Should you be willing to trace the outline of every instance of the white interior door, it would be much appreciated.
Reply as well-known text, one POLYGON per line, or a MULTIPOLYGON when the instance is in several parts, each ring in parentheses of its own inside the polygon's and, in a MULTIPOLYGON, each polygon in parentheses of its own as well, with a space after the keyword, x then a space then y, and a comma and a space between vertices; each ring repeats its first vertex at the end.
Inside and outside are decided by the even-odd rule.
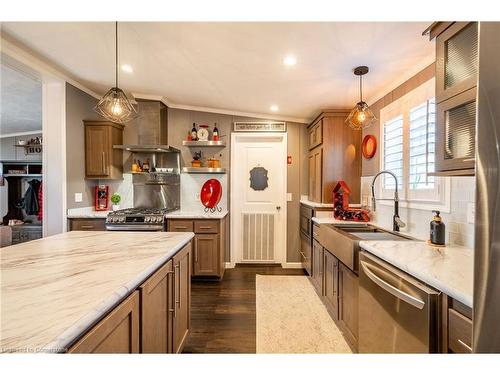
POLYGON ((287 144, 286 133, 260 134, 245 134, 233 133, 231 139, 231 263, 286 263, 286 198, 287 144))

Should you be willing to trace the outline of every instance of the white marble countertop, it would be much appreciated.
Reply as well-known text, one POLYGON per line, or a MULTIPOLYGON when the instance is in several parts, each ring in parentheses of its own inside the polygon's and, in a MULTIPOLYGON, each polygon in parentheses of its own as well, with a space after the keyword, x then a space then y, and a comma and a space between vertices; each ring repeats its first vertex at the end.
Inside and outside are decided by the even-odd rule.
POLYGON ((320 203, 311 201, 303 198, 299 200, 300 203, 312 208, 332 208, 333 210, 333 203, 320 203))
POLYGON ((422 241, 360 241, 360 247, 435 288, 470 307, 473 303, 473 251, 468 248, 457 246, 449 245, 444 248, 433 247, 422 241))
POLYGON ((74 218, 106 218, 109 212, 112 212, 108 210, 106 211, 97 211, 92 207, 84 207, 82 208, 78 208, 68 209, 67 212, 67 218, 71 219, 74 218))
POLYGON ((369 222, 349 221, 336 219, 332 216, 328 216, 330 217, 313 217, 312 220, 314 223, 321 224, 329 224, 350 225, 361 225, 359 226, 365 225, 371 223, 369 222))
POLYGON ((1 299, 0 352, 48 352, 65 351, 74 340, 99 320, 193 238, 194 233, 148 232, 139 232, 73 231, 4 248, 0 252, 0 266, 1 278, 0 291, 1 299))
POLYGON ((167 219, 171 218, 172 219, 222 219, 228 214, 228 210, 223 210, 220 212, 209 213, 201 212, 191 212, 179 210, 180 211, 175 211, 164 214, 167 219))

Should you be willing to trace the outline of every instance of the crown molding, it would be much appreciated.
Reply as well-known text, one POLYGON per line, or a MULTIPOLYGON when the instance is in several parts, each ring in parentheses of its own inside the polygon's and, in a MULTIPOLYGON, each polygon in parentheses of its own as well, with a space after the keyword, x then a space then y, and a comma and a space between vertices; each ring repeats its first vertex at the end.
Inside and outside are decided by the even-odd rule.
POLYGON ((222 114, 245 117, 249 117, 258 119, 275 120, 285 121, 308 124, 310 119, 271 114, 247 112, 234 110, 210 107, 198 106, 184 104, 174 103, 164 96, 138 93, 131 93, 135 100, 151 100, 160 101, 170 108, 180 109, 194 111, 222 114))

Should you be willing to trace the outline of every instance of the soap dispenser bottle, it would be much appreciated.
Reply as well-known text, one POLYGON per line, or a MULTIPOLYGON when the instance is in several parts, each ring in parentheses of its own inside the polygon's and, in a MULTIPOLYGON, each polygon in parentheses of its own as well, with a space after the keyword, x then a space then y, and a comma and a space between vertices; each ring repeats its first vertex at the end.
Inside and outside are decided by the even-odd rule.
POLYGON ((435 215, 432 220, 430 224, 430 242, 435 245, 445 245, 445 225, 442 221, 442 219, 440 216, 440 211, 432 211, 435 215))

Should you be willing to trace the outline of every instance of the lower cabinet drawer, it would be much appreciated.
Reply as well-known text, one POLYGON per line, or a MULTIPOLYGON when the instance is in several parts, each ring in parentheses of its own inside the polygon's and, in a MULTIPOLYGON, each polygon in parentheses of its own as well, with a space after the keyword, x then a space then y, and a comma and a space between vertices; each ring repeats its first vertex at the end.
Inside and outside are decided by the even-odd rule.
POLYGON ((170 220, 172 219, 168 220, 168 231, 175 232, 194 232, 193 220, 170 220))
POLYGON ((106 230, 105 225, 105 219, 70 219, 70 230, 73 231, 104 231, 106 230))
POLYGON ((465 316, 452 309, 448 309, 448 346, 451 351, 455 353, 472 353, 472 320, 465 316))
POLYGON ((195 221, 194 222, 194 232, 197 233, 207 233, 216 234, 219 232, 218 225, 218 220, 197 220, 195 221))

